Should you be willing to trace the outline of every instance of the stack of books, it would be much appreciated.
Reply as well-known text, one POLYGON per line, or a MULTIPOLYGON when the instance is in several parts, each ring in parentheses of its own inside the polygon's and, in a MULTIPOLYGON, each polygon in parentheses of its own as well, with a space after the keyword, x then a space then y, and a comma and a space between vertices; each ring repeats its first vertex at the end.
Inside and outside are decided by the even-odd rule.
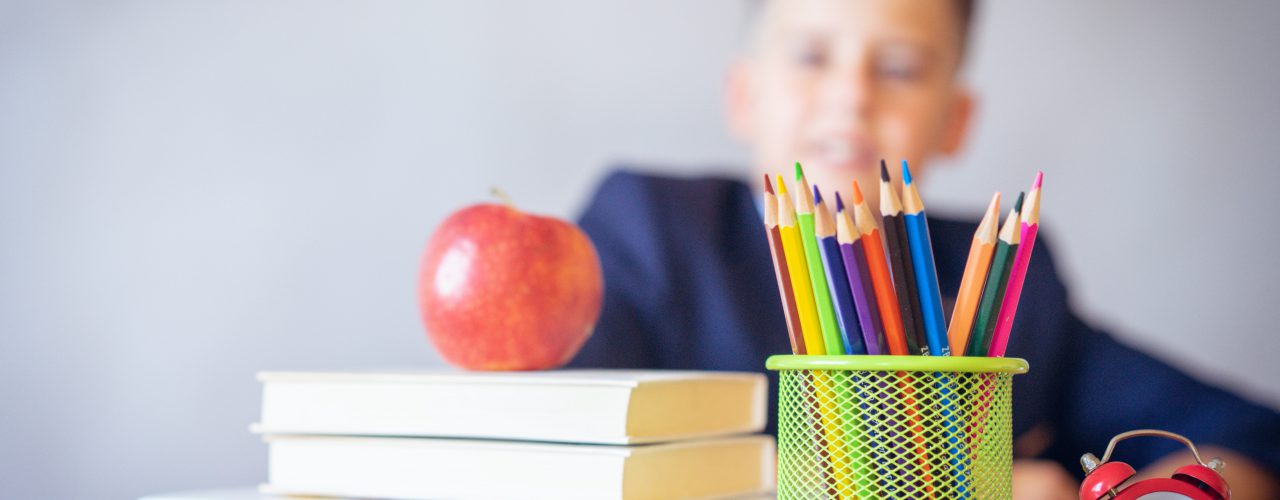
POLYGON ((261 421, 252 427, 269 445, 269 478, 262 491, 275 494, 404 499, 429 498, 579 498, 602 499, 714 498, 763 494, 774 490, 775 446, 772 437, 759 434, 765 426, 766 382, 761 374, 715 372, 568 370, 509 373, 373 372, 271 372, 258 375, 264 386, 261 421))

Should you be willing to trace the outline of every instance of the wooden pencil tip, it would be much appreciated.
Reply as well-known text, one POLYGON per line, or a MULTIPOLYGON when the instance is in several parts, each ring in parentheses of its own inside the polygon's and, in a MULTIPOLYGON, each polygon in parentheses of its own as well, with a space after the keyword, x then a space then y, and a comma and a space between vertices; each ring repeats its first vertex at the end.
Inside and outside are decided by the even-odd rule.
POLYGON ((840 193, 837 191, 835 191, 836 209, 837 212, 841 212, 845 209, 840 193))
POLYGON ((788 195, 786 185, 781 176, 779 174, 776 178, 778 193, 781 195, 788 195))
POLYGON ((995 225, 990 230, 990 236, 994 239, 998 230, 1000 215, 999 209, 1001 194, 997 191, 993 196, 979 226, 978 232, 982 232, 986 224, 990 223, 995 225))
POLYGON ((890 178, 887 170, 887 166, 886 161, 882 158, 880 161, 880 173, 882 182, 890 182, 890 178))
POLYGON ((819 204, 823 203, 823 199, 821 195, 820 191, 817 185, 813 185, 812 188, 813 189, 814 201, 815 204, 819 204))
POLYGON ((1041 187, 1043 176, 1043 172, 1040 170, 1037 174, 1033 183, 1032 189, 1038 189, 1041 187))
POLYGON ((799 181, 804 178, 804 174, 800 162, 796 161, 795 164, 795 172, 796 180, 799 181))
POLYGON ((1001 194, 996 191, 975 233, 975 237, 984 243, 994 243, 998 236, 998 232, 1000 221, 999 205, 1001 194))
POLYGON ((852 188, 853 200, 854 204, 860 204, 864 202, 864 199, 858 183, 855 179, 852 183, 852 188))
POLYGON ((774 194, 772 185, 769 174, 764 174, 764 186, 766 194, 774 194))
POLYGON ((912 179, 908 164, 905 158, 902 162, 903 180, 903 185, 908 185, 912 183, 912 179))
POLYGON ((1018 197, 1015 203, 1015 211, 1021 212, 1022 210, 1023 203, 1025 196, 1025 192, 1020 192, 1018 197))

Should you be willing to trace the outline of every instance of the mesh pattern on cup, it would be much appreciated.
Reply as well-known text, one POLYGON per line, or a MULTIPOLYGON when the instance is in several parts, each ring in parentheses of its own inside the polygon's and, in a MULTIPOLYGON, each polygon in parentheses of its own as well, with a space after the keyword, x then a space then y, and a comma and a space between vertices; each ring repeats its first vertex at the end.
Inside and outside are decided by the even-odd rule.
POLYGON ((827 499, 937 498, 1003 499, 1011 496, 1011 373, 910 372, 826 370, 781 370, 778 412, 778 498, 827 499))

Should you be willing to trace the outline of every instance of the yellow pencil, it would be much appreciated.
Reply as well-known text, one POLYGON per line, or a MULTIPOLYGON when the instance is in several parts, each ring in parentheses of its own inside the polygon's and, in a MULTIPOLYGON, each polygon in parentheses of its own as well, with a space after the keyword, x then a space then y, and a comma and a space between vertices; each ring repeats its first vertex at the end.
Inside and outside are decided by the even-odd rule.
POLYGON ((788 272, 792 281, 798 315, 800 320, 802 334, 808 355, 822 355, 826 354, 818 313, 809 276, 809 271, 792 202, 782 177, 777 175, 778 221, 788 272))
MULTIPOLYGON (((827 354, 816 302, 814 297, 807 259, 796 214, 782 177, 777 176, 777 190, 779 217, 778 221, 789 273, 791 277, 807 355, 823 355, 827 354)), ((843 428, 842 418, 833 396, 832 379, 825 371, 815 371, 812 375, 812 387, 819 406, 816 423, 818 429, 823 430, 822 437, 827 443, 827 455, 831 461, 832 470, 824 472, 830 482, 828 486, 836 489, 849 488, 852 483, 852 476, 847 466, 837 465, 835 457, 839 457, 846 453, 843 436, 831 430, 843 428)))
POLYGON ((966 351, 966 346, 991 263, 997 237, 999 211, 1000 193, 996 192, 993 197, 985 214, 974 235, 949 327, 948 335, 952 354, 963 355, 966 351))

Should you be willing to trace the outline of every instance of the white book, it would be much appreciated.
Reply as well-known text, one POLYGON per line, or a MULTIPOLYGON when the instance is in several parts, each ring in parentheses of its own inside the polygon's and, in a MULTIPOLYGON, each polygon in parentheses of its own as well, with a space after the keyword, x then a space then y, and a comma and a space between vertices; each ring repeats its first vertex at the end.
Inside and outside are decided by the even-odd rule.
POLYGON ((672 443, 626 446, 449 439, 321 436, 266 436, 269 447, 269 483, 261 487, 264 493, 398 499, 654 499, 721 498, 762 493, 774 490, 775 446, 771 436, 749 435, 672 443))
MULTIPOLYGON (((288 495, 278 495, 260 492, 256 487, 242 487, 240 488, 227 488, 212 490, 187 491, 156 494, 143 497, 139 500, 297 500, 305 498, 314 498, 328 500, 334 500, 339 497, 308 497, 288 495)), ((771 491, 746 496, 734 497, 738 500, 773 500, 777 497, 771 491)), ((355 500, 354 497, 348 497, 349 500, 355 500)))
POLYGON ((297 434, 479 438, 603 444, 639 444, 757 432, 765 426, 767 383, 763 374, 749 373, 641 370, 562 370, 534 372, 270 372, 258 374, 264 386, 261 420, 254 427, 255 432, 271 434, 297 434))

